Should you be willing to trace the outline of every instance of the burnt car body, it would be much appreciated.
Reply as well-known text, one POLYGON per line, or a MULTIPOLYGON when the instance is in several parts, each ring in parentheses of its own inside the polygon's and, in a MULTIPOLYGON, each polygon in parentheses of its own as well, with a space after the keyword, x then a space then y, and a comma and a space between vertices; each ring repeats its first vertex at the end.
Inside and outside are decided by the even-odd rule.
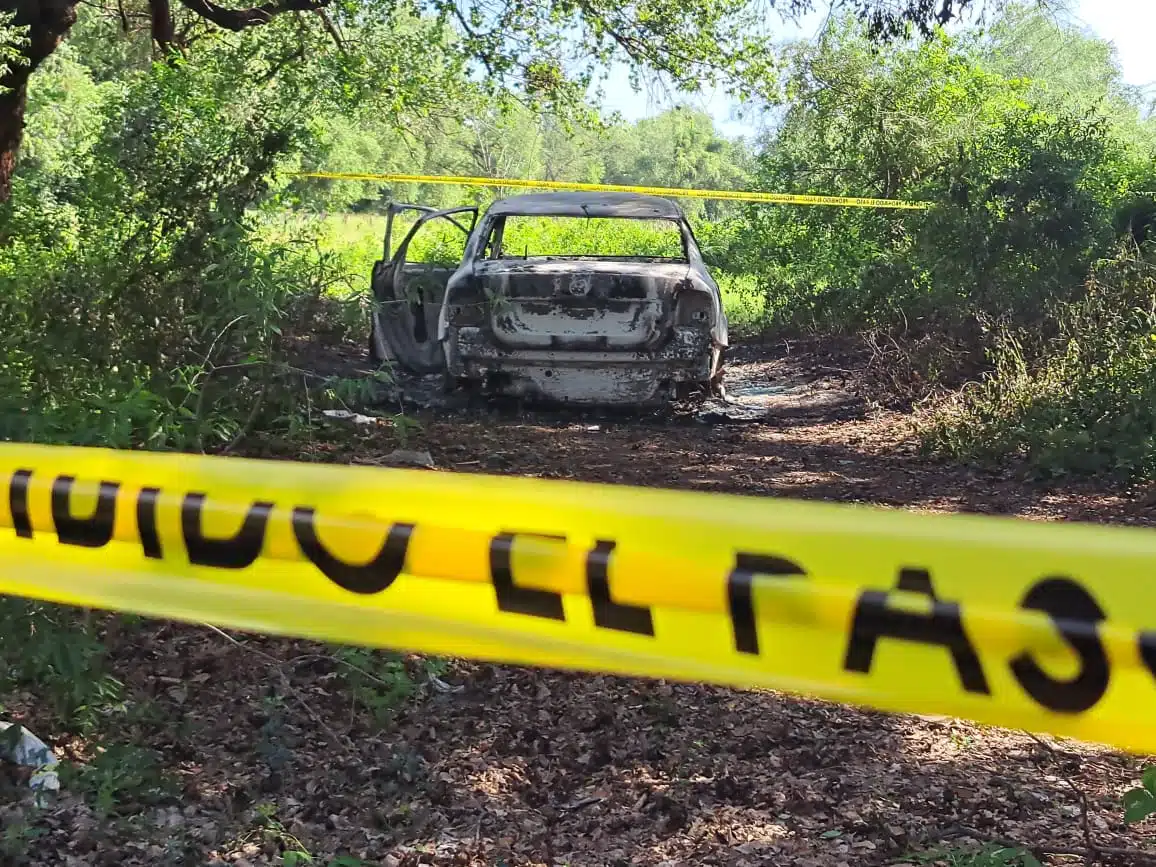
POLYGON ((515 196, 495 202, 479 219, 475 208, 423 212, 392 256, 388 256, 394 208, 387 221, 386 255, 374 268, 375 309, 370 353, 418 373, 443 373, 450 387, 479 388, 490 393, 567 403, 636 405, 663 402, 680 395, 721 393, 722 356, 728 344, 727 323, 718 286, 708 273, 690 225, 676 204, 666 199, 633 194, 569 192, 515 196), (681 256, 535 255, 505 249, 505 225, 512 217, 587 218, 658 221, 677 227, 681 256), (463 256, 456 267, 407 261, 413 238, 431 221, 447 219, 465 235, 463 256))

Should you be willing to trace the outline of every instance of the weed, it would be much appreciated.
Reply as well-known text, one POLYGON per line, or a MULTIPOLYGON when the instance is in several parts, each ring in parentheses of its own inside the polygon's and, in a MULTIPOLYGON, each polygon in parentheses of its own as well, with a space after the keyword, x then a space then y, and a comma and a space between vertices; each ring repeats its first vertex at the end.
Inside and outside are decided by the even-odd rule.
POLYGON ((437 657, 421 658, 415 663, 407 663, 405 657, 398 653, 357 647, 343 647, 336 650, 335 657, 342 665, 342 676, 354 702, 368 712, 376 725, 385 725, 392 721, 397 710, 415 694, 421 681, 444 674, 447 664, 437 657), (419 670, 415 679, 414 664, 419 670))
POLYGON ((288 866, 313 864, 313 858, 303 843, 286 829, 277 816, 277 808, 275 804, 263 803, 256 806, 256 818, 257 830, 248 837, 255 836, 266 842, 274 842, 281 851, 283 863, 288 866))
POLYGON ((969 734, 954 727, 950 730, 949 737, 954 747, 958 750, 965 751, 973 745, 974 741, 973 737, 969 734))
POLYGON ((45 832, 26 816, 21 815, 17 818, 7 820, 0 835, 0 855, 4 856, 5 863, 27 857, 31 844, 45 832))
POLYGON ((416 685, 407 668, 403 656, 394 652, 344 646, 337 651, 336 657, 342 664, 343 676, 354 701, 366 710, 377 725, 384 725, 391 721, 397 709, 415 693, 416 685))
POLYGON ((83 734, 92 732, 101 720, 125 709, 121 699, 122 684, 105 671, 105 649, 95 636, 90 623, 78 610, 11 598, 0 598, 0 684, 7 690, 17 687, 32 688, 63 725, 73 731, 83 734))
POLYGON ((978 848, 966 847, 956 847, 940 849, 908 856, 907 863, 916 864, 939 864, 948 867, 1041 867, 1040 862, 1031 852, 1019 847, 1010 847, 992 843, 978 848))
POLYGON ((399 447, 403 449, 408 448, 414 436, 420 434, 423 425, 417 420, 403 414, 398 414, 391 417, 391 425, 399 447))
POLYGON ((1132 823, 1141 821, 1156 813, 1156 766, 1148 766, 1143 770, 1141 787, 1134 788, 1126 792, 1123 797, 1124 816, 1125 822, 1132 823))
POLYGON ((128 744, 114 744, 98 750, 91 760, 83 764, 65 762, 61 764, 62 784, 91 798, 95 810, 104 815, 131 811, 143 805, 153 805, 166 802, 174 796, 176 789, 175 781, 166 774, 155 752, 128 744))

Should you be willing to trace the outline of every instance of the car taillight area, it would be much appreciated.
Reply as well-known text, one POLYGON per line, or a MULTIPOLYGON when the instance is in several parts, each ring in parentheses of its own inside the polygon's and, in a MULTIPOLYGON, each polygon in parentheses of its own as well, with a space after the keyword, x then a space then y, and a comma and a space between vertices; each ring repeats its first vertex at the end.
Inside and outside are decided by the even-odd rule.
POLYGON ((688 286, 683 289, 679 294, 676 301, 676 325, 684 327, 692 327, 709 328, 711 324, 713 309, 712 297, 706 292, 696 290, 688 286))

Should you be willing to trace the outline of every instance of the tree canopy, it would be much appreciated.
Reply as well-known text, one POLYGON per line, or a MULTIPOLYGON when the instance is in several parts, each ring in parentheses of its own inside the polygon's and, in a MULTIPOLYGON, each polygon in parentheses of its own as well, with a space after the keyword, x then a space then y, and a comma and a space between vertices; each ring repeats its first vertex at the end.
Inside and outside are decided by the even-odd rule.
MULTIPOLYGON (((218 33, 274 29, 281 50, 270 58, 268 77, 291 64, 324 65, 341 86, 363 95, 378 90, 401 101, 416 98, 453 58, 466 67, 470 83, 491 93, 506 91, 532 103, 547 103, 558 109, 579 104, 591 79, 614 57, 663 75, 684 89, 722 80, 748 93, 758 93, 774 76, 773 30, 767 27, 767 12, 793 17, 812 10, 817 0, 715 0, 692 3, 670 0, 554 0, 540 4, 515 0, 271 0, 256 6, 237 8, 204 0, 120 0, 98 8, 106 23, 99 30, 108 41, 145 33, 157 56, 171 60, 196 53, 218 33), (438 45, 443 51, 427 58, 425 48, 438 45)), ((0 11, 9 23, 0 89, 0 201, 7 198, 22 137, 28 78, 60 46, 76 23, 79 0, 3 0, 0 11)), ((911 26, 926 34, 934 24, 946 22, 965 9, 1000 0, 907 0, 897 5, 886 0, 854 0, 853 7, 875 38, 892 38, 911 26)), ((91 31, 81 44, 84 55, 118 53, 121 64, 142 56, 142 44, 120 45, 112 52, 98 46, 91 31)))

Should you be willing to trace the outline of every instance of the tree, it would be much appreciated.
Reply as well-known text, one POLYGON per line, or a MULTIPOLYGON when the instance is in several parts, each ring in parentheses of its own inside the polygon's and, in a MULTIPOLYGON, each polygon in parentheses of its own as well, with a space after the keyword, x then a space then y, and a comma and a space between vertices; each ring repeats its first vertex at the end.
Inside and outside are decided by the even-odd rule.
POLYGON ((1125 83, 1117 60, 1114 46, 1073 23, 1063 21, 1030 6, 1018 4, 1009 7, 987 32, 975 41, 975 49, 988 67, 1009 79, 1025 79, 1031 82, 1032 98, 1052 106, 1064 105, 1097 112, 1109 118, 1121 130, 1137 130, 1142 91, 1125 83))
MULTIPOLYGON (((924 333, 951 328, 968 340, 990 321, 1032 322, 1046 304, 1079 294, 1090 263, 1111 243, 1113 218, 1126 189, 1151 189, 1131 182, 1143 166, 1145 153, 1127 142, 1135 136, 1121 127, 1124 110, 1109 99, 1114 71, 1103 66, 1106 46, 1071 44, 1073 58, 1099 74, 1080 91, 1060 90, 1068 70, 1045 51, 1014 50, 1012 35, 1055 46, 1074 36, 1066 31, 1020 30, 1013 16, 982 38, 946 36, 879 52, 859 21, 837 20, 817 43, 789 47, 782 101, 788 107, 775 137, 759 160, 757 178, 763 189, 923 200, 935 205, 925 213, 853 208, 748 208, 747 231, 732 251, 763 276, 777 315, 804 325, 893 326, 924 333)), ((1131 222, 1142 234, 1142 213, 1131 222)))
MULTIPOLYGON (((302 31, 319 28, 332 37, 337 52, 357 51, 343 40, 343 30, 374 20, 387 22, 411 8, 453 24, 463 53, 478 62, 495 88, 513 84, 531 101, 576 102, 598 68, 614 55, 668 76, 679 85, 693 85, 725 73, 751 83, 770 77, 769 44, 760 34, 764 10, 745 0, 724 0, 714 3, 686 3, 681 0, 555 0, 536 4, 515 0, 424 0, 412 5, 396 0, 272 0, 245 8, 231 8, 209 0, 177 0, 176 10, 169 0, 142 0, 144 8, 131 8, 131 0, 116 7, 125 30, 146 22, 152 39, 162 56, 187 51, 196 35, 208 27, 237 32, 261 26, 287 14, 297 17, 302 31)), ((65 38, 76 21, 79 0, 0 0, 0 13, 8 13, 23 35, 18 60, 0 78, 0 199, 6 202, 22 137, 28 79, 65 38)), ((858 15, 869 23, 872 32, 885 38, 912 24, 923 32, 954 17, 967 6, 997 3, 1001 0, 906 0, 897 5, 889 0, 852 0, 858 15)), ((770 5, 787 16, 807 13, 817 0, 771 0, 770 5)), ((303 60, 287 56, 285 63, 303 60)))
MULTIPOLYGON (((730 189, 743 186, 747 179, 746 165, 749 160, 743 147, 718 134, 710 114, 684 106, 677 106, 651 118, 642 119, 632 126, 617 129, 612 132, 613 146, 608 152, 606 178, 609 183, 709 189, 730 189)), ((705 211, 709 217, 717 217, 723 202, 695 200, 684 204, 695 217, 705 211)))

